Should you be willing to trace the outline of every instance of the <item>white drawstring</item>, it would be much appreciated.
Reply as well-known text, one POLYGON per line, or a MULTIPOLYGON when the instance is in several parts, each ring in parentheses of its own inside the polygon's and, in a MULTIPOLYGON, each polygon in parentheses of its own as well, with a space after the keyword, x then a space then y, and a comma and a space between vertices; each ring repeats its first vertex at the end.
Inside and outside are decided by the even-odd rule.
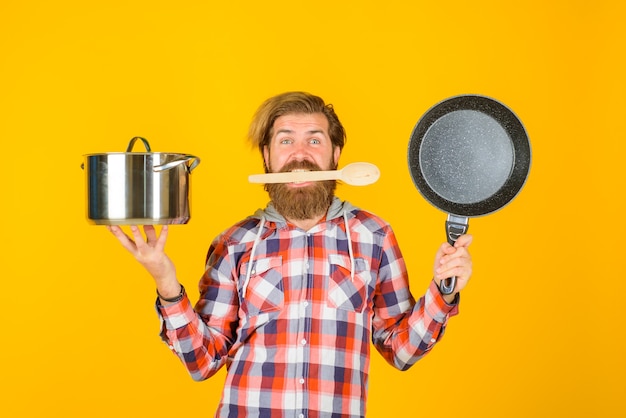
POLYGON ((347 213, 344 209, 343 215, 348 243, 348 248, 350 260, 350 267, 351 281, 354 282, 354 277, 355 263, 352 246, 352 242, 351 240, 349 227, 348 224, 347 213))
POLYGON ((252 270, 253 260, 254 254, 257 246, 260 240, 260 238, 265 222, 265 218, 266 217, 262 216, 259 225, 259 229, 257 233, 251 250, 250 257, 248 264, 248 268, 242 289, 242 297, 245 297, 248 284, 249 283, 252 270))

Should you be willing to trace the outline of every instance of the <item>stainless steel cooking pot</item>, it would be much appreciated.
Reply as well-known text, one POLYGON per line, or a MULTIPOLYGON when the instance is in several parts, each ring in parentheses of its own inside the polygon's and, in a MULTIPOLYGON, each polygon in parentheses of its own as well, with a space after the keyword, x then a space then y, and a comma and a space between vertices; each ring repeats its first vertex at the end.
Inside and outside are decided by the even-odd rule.
POLYGON ((145 225, 168 224, 186 224, 190 218, 190 173, 200 162, 200 158, 188 154, 166 153, 152 153, 148 141, 141 137, 133 137, 130 142, 126 152, 117 152, 85 155, 85 161, 82 166, 85 172, 87 195, 87 218, 90 223, 98 225, 145 225), (137 139, 143 142, 147 152, 131 152, 137 139))

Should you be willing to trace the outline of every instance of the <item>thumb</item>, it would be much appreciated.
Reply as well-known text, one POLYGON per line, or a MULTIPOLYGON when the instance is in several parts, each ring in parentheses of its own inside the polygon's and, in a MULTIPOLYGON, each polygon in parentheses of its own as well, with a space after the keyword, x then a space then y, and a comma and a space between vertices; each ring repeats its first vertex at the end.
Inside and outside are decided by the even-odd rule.
POLYGON ((470 246, 473 240, 473 236, 468 234, 463 234, 458 238, 454 244, 454 248, 468 247, 470 246))

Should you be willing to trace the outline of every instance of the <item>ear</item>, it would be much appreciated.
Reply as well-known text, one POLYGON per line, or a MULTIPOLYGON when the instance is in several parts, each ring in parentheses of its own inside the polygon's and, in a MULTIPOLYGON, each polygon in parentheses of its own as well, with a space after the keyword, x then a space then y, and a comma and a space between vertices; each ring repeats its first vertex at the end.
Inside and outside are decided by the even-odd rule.
POLYGON ((337 146, 335 148, 334 146, 333 157, 335 167, 338 167, 338 164, 339 158, 341 154, 341 148, 337 146))
POLYGON ((270 172, 269 155, 269 150, 266 144, 263 148, 264 165, 265 171, 266 172, 270 172))

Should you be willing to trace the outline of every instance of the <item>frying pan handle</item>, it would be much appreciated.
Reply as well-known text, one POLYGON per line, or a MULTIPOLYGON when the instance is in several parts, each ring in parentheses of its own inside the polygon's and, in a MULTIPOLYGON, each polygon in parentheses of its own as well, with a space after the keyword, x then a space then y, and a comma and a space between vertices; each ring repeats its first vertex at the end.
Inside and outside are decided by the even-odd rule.
MULTIPOLYGON (((466 233, 469 228, 469 217, 461 217, 450 214, 449 213, 445 224, 447 241, 450 245, 454 245, 457 239, 462 235, 466 233)), ((447 295, 452 294, 456 286, 456 277, 454 276, 441 281, 439 287, 442 294, 447 295)))
POLYGON ((456 241, 459 237, 467 232, 469 228, 469 217, 462 217, 449 214, 445 223, 447 240, 450 245, 454 245, 456 241))

